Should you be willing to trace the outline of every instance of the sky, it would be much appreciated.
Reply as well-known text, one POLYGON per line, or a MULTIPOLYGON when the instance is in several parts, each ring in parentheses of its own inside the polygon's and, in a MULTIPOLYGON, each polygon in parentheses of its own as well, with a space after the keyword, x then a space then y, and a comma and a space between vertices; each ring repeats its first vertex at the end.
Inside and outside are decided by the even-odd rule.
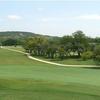
POLYGON ((100 1, 98 0, 0 0, 0 31, 25 31, 34 32, 34 33, 47 35, 58 36, 69 35, 78 30, 82 30, 87 36, 95 37, 99 36, 100 38, 100 1))

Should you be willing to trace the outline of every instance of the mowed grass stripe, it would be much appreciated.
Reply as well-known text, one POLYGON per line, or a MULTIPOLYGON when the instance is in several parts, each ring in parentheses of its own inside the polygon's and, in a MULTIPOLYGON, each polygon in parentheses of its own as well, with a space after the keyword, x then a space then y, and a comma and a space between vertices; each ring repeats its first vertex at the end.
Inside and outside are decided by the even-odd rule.
MULTIPOLYGON (((45 100, 58 100, 56 99, 61 100, 59 99, 63 100, 64 100, 68 99, 73 100, 74 97, 74 100, 85 100, 83 99, 90 100, 88 99, 95 100, 99 100, 100 98, 98 89, 96 90, 92 88, 92 91, 90 87, 90 86, 87 88, 82 88, 82 86, 78 86, 78 87, 71 85, 64 85, 54 84, 46 82, 41 81, 25 80, 0 80, 0 86, 1 90, 0 91, 2 99, 4 94, 6 98, 7 97, 9 96, 11 97, 15 100, 14 98, 17 98, 17 100, 20 96, 24 98, 19 99, 25 100, 23 99, 27 100, 31 97, 32 98, 36 98, 38 100, 42 100, 46 98, 48 99, 45 100), (41 98, 37 98, 37 97, 40 96, 41 98), (48 97, 46 96, 50 96, 50 98, 47 98, 48 97), (93 90, 94 92, 94 93, 92 92, 93 90)), ((4 100, 3 98, 2 100, 4 100)))

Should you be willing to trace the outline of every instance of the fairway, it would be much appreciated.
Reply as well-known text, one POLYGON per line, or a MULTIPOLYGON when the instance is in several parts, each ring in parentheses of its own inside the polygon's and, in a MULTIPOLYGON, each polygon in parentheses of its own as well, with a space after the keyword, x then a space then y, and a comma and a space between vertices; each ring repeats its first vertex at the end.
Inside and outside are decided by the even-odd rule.
POLYGON ((62 66, 51 65, 28 59, 26 55, 15 52, 10 51, 5 49, 0 49, 0 100, 100 100, 100 78, 97 76, 100 76, 100 71, 99 69, 79 68, 61 67, 62 66))

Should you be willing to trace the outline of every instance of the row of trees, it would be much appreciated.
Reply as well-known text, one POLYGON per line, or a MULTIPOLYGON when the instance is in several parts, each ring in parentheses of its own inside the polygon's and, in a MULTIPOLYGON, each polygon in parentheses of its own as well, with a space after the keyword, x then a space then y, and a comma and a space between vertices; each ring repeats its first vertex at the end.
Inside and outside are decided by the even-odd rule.
POLYGON ((18 39, 8 38, 0 41, 0 45, 5 46, 13 46, 22 45, 22 40, 18 39))
MULTIPOLYGON (((23 46, 27 52, 28 52, 32 55, 37 56, 41 56, 53 59, 55 58, 66 59, 64 58, 75 57, 82 57, 83 59, 84 60, 92 58, 97 59, 99 59, 100 55, 100 46, 97 45, 100 43, 99 40, 98 42, 94 42, 94 40, 91 40, 93 39, 87 37, 82 31, 77 31, 75 32, 71 35, 64 36, 59 38, 55 37, 57 38, 51 38, 39 37, 35 37, 27 38, 25 41, 23 46)), ((100 39, 96 39, 98 40, 100 39)))

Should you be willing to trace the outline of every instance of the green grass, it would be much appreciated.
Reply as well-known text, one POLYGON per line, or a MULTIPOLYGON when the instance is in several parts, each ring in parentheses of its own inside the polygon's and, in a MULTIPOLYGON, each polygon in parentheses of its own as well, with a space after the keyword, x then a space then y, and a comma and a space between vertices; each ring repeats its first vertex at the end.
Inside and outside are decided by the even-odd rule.
POLYGON ((11 49, 13 49, 22 51, 26 51, 25 50, 22 46, 15 46, 17 47, 13 46, 4 46, 11 49))
POLYGON ((68 85, 63 85, 55 84, 47 82, 41 81, 25 80, 16 80, 12 79, 14 80, 0 80, 0 100, 100 100, 99 93, 100 89, 99 91, 98 87, 92 87, 92 89, 89 85, 87 88, 87 86, 82 88, 82 86, 81 85, 75 86, 70 84, 68 85), (98 90, 95 90, 96 89, 98 90), (94 92, 91 92, 92 91, 94 92))
POLYGON ((96 63, 91 59, 84 61, 81 59, 66 59, 68 60, 58 61, 56 62, 66 64, 79 65, 96 65, 96 63))
POLYGON ((100 74, 100 70, 98 69, 90 69, 80 68, 60 67, 52 65, 46 64, 32 60, 29 60, 26 56, 26 55, 10 51, 4 49, 0 49, 0 100, 100 100, 100 77, 99 79, 100 74))

